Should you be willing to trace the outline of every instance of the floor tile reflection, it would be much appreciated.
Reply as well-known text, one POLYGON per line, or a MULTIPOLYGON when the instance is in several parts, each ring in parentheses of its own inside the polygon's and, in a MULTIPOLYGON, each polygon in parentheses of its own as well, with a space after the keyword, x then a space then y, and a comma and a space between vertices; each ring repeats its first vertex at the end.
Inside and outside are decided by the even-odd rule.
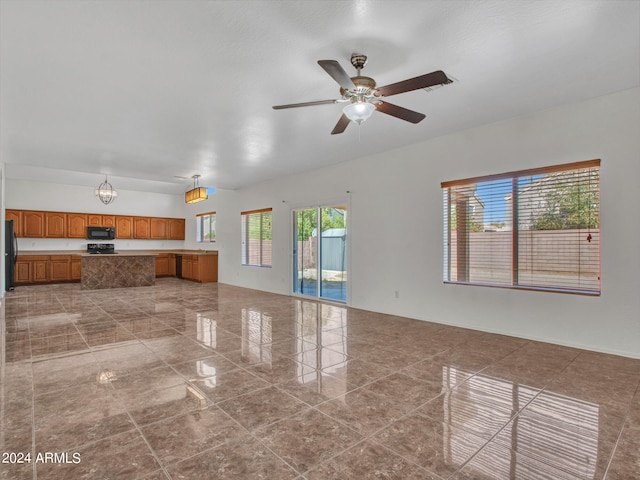
POLYGON ((139 478, 151 480, 193 478, 261 479, 268 478, 304 480, 353 478, 372 479, 485 480, 520 479, 608 480, 640 478, 640 360, 591 352, 219 284, 204 285, 172 278, 158 280, 156 286, 105 291, 82 291, 76 284, 23 287, 7 294, 2 306, 0 408, 0 450, 4 452, 58 452, 58 461, 0 466, 0 479, 139 478), (59 461, 76 453, 81 463, 59 461))

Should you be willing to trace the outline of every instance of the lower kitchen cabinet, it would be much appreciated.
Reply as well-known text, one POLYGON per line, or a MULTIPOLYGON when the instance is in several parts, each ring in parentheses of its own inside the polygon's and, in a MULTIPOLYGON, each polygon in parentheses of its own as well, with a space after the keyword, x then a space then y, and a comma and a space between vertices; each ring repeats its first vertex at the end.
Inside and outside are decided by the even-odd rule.
POLYGON ((211 254, 205 254, 203 255, 183 255, 182 260, 182 277, 191 280, 202 283, 206 283, 217 282, 218 276, 218 256, 211 254))
POLYGON ((175 275, 175 259, 174 255, 170 254, 158 254, 156 257, 156 277, 163 277, 168 276, 175 275), (174 266, 172 275, 171 263, 173 262, 174 266))
POLYGON ((15 281, 16 285, 23 285, 43 283, 54 283, 74 281, 80 281, 80 257, 69 255, 19 255, 16 262, 15 277, 15 281))
POLYGON ((16 261, 15 278, 15 284, 45 283, 49 281, 49 266, 50 260, 48 256, 33 255, 35 256, 19 256, 16 261))

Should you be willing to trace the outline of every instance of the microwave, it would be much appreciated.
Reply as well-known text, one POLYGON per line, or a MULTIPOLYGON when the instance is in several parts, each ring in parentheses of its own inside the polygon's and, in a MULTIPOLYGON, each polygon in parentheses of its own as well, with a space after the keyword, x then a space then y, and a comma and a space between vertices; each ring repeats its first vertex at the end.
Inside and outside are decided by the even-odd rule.
POLYGON ((87 239, 94 240, 111 240, 115 239, 115 232, 116 234, 115 228, 111 227, 107 227, 87 226, 87 239))

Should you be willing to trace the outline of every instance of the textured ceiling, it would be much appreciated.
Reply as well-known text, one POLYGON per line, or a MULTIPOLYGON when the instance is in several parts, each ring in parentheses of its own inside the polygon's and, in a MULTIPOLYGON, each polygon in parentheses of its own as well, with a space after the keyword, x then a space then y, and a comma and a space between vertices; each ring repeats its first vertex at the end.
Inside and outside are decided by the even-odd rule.
POLYGON ((8 177, 94 185, 107 173, 117 187, 171 193, 183 193, 193 174, 202 174, 201 184, 230 190, 286 174, 302 172, 483 124, 640 85, 640 2, 634 0, 410 1, 212 1, 0 0, 0 160, 6 164, 8 177), (383 85, 440 69, 456 80, 450 86, 395 95, 391 102, 428 115, 417 126, 377 112, 359 128, 352 124, 343 135, 329 135, 341 114, 341 104, 274 111, 272 105, 339 98, 339 87, 316 63, 318 59, 337 59, 348 73, 356 75, 348 60, 352 52, 365 53, 370 59, 363 72, 383 85))

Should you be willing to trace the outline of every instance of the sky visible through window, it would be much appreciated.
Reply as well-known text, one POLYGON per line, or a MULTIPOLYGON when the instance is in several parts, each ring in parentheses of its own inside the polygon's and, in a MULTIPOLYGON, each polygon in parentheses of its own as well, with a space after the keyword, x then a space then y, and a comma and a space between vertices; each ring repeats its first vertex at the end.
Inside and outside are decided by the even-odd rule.
MULTIPOLYGON (((484 225, 499 224, 507 221, 507 213, 505 197, 511 193, 512 184, 510 179, 502 179, 494 181, 482 182, 477 184, 476 194, 484 205, 484 225)), ((546 175, 534 175, 536 176, 518 177, 518 188, 522 188, 531 183, 545 176, 546 175)))

